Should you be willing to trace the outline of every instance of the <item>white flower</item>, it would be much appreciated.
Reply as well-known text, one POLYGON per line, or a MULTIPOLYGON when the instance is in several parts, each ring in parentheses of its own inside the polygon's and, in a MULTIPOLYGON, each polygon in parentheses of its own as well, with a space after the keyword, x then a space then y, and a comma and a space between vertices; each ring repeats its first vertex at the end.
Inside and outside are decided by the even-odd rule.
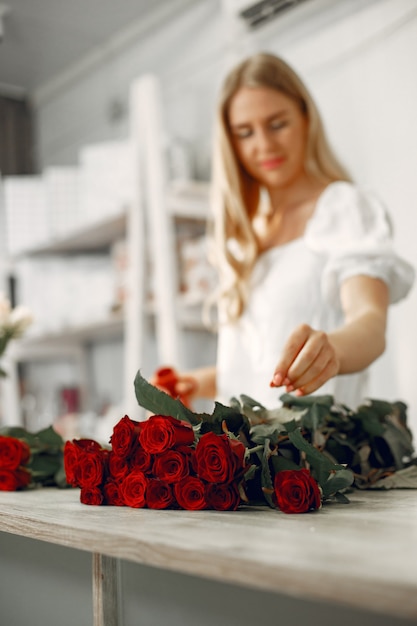
POLYGON ((1 291, 0 294, 0 327, 6 325, 8 322, 11 311, 11 307, 10 302, 1 291))
POLYGON ((31 311, 27 307, 23 306, 18 306, 11 311, 9 319, 9 324, 13 332, 13 336, 16 337, 21 336, 30 325, 33 321, 33 317, 31 311))

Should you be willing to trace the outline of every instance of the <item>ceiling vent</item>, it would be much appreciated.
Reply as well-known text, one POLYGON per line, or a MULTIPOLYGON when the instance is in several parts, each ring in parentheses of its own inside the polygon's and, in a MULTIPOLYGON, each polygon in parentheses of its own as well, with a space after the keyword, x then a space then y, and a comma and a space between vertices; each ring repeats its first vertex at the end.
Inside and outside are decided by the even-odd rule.
POLYGON ((243 20, 249 29, 254 29, 269 22, 273 19, 302 4, 308 0, 262 0, 249 4, 248 0, 244 1, 240 0, 240 7, 238 11, 239 18, 243 20))

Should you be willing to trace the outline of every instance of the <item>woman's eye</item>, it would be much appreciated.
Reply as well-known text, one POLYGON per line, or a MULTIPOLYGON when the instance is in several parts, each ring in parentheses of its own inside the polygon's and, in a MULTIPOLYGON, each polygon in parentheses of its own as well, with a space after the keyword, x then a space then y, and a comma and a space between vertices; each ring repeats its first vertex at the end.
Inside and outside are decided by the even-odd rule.
POLYGON ((234 132, 235 137, 239 139, 244 139, 250 137, 250 136, 252 133, 251 129, 247 128, 241 128, 243 129, 239 129, 234 132))
POLYGON ((271 122, 270 126, 272 130, 279 130, 287 126, 287 121, 277 120, 271 122))

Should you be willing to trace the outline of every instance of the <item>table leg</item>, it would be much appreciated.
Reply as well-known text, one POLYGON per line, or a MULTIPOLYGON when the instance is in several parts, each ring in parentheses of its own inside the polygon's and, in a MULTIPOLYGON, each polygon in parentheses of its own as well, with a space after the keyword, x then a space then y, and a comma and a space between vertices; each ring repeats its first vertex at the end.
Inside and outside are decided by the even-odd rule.
POLYGON ((92 558, 93 588, 93 604, 94 626, 122 626, 120 612, 120 563, 118 559, 97 553, 93 553, 92 558))

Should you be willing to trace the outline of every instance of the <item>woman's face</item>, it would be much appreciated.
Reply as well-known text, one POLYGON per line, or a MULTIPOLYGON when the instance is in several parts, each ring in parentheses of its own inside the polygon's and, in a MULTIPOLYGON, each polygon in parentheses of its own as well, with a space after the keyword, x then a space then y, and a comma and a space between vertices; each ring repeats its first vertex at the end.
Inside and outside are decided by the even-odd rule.
POLYGON ((229 105, 228 118, 233 145, 239 161, 247 173, 268 189, 283 189, 291 185, 304 175, 304 165, 308 126, 306 118, 295 101, 278 91, 270 88, 260 87, 241 87, 232 98, 229 105))

